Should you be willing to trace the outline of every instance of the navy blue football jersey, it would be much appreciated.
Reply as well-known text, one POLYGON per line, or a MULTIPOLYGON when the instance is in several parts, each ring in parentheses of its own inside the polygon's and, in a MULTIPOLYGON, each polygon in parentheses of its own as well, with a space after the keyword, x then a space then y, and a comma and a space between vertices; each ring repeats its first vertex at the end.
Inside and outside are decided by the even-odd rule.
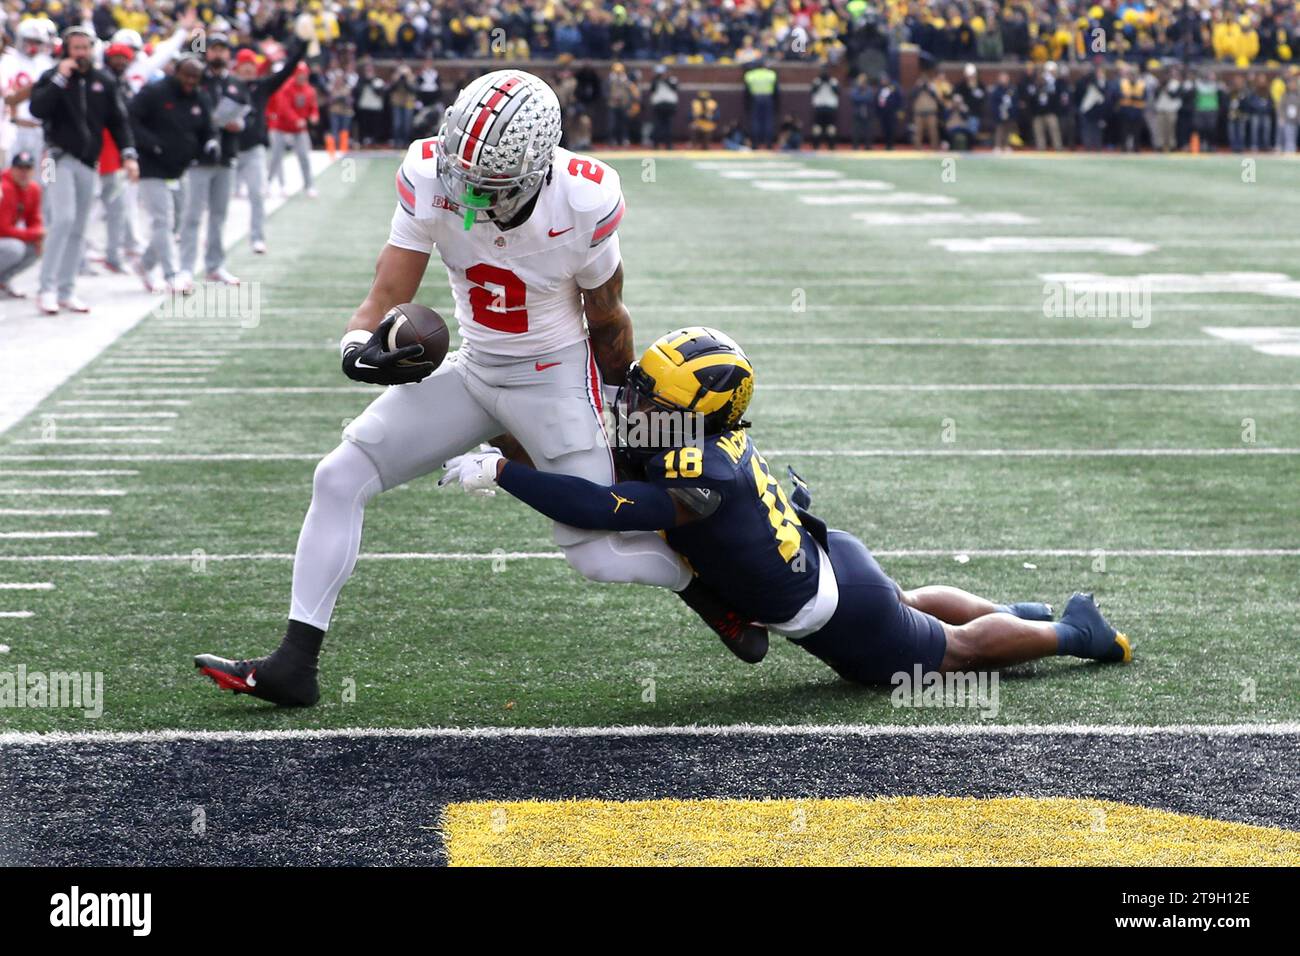
POLYGON ((775 477, 743 428, 706 439, 702 447, 690 446, 661 453, 646 463, 645 480, 661 486, 689 510, 704 517, 666 531, 667 542, 688 561, 702 582, 748 619, 777 624, 790 619, 818 592, 819 554, 807 529, 803 526, 775 477))

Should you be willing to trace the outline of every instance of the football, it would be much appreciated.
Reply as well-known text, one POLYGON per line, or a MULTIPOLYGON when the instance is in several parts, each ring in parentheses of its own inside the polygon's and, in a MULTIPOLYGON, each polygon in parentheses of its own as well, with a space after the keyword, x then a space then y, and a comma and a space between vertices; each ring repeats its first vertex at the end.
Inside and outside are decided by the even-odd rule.
POLYGON ((385 317, 397 316, 388 331, 386 346, 390 352, 413 345, 423 346, 423 355, 400 361, 401 365, 418 365, 430 362, 437 368, 445 358, 449 348, 449 329, 443 318, 433 309, 414 303, 406 303, 393 307, 385 317))

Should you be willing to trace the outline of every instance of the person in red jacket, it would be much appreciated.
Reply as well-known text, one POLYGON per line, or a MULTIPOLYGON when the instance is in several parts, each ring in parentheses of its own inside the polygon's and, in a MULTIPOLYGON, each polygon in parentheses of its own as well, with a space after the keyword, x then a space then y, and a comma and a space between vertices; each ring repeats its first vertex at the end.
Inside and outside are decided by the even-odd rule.
POLYGON ((41 255, 45 232, 41 212, 41 188, 33 176, 34 160, 29 152, 21 152, 15 155, 12 166, 0 176, 0 292, 14 298, 25 298, 24 294, 12 289, 11 280, 34 262, 41 255))
POLYGON ((307 196, 314 199, 316 195, 310 165, 311 144, 309 127, 319 123, 319 110, 316 90, 309 81, 309 68, 306 63, 298 63, 292 81, 280 89, 270 100, 267 107, 267 121, 269 133, 270 153, 268 180, 283 185, 282 159, 286 147, 292 147, 296 153, 301 170, 307 196))

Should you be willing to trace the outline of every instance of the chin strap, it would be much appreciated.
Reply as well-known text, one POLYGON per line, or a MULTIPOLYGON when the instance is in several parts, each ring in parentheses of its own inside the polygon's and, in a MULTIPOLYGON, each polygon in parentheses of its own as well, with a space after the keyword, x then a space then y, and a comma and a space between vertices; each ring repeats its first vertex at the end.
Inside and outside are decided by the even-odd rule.
POLYGON ((474 187, 468 185, 463 200, 465 211, 463 223, 464 230, 469 231, 476 220, 476 212, 489 208, 490 198, 487 194, 478 192, 474 187))

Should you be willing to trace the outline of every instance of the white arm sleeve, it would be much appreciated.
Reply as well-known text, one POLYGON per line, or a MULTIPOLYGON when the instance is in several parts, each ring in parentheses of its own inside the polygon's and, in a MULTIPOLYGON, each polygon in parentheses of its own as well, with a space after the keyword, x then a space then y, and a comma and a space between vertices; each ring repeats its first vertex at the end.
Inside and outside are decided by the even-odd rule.
POLYGON ((601 286, 610 279, 621 262, 621 256, 618 234, 615 232, 593 249, 583 267, 574 276, 579 287, 583 289, 594 289, 601 286))
POLYGON ((144 59, 138 66, 139 71, 144 74, 146 81, 150 80, 155 72, 163 69, 177 54, 188 37, 188 31, 178 29, 171 37, 159 43, 155 48, 153 53, 144 59))
POLYGON ((395 209, 391 224, 388 243, 401 248, 424 253, 432 253, 435 244, 433 220, 417 220, 406 212, 398 205, 395 209))

